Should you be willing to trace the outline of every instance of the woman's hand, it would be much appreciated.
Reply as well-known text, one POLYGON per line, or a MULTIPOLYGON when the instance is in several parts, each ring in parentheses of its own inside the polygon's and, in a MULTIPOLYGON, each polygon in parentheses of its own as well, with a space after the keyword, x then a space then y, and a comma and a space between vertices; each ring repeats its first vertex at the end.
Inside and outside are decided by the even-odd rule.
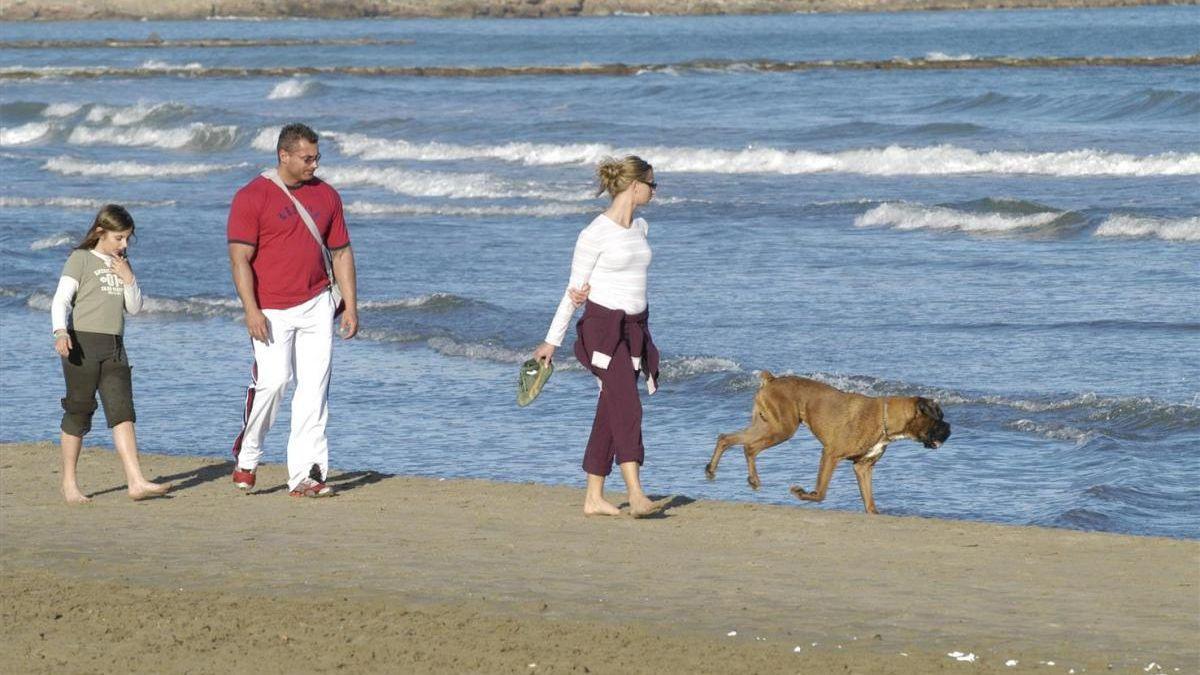
POLYGON ((532 358, 539 361, 552 362, 554 352, 556 348, 555 346, 547 342, 543 342, 533 351, 532 358))
POLYGON ((62 333, 56 337, 54 347, 55 351, 62 357, 68 357, 73 345, 71 339, 68 334, 62 333))
POLYGON ((133 285, 135 278, 128 259, 120 255, 111 256, 111 261, 109 265, 110 270, 117 275, 126 286, 133 285))
POLYGON ((568 293, 573 304, 577 307, 583 304, 587 299, 590 292, 590 283, 585 283, 580 289, 568 288, 568 293))

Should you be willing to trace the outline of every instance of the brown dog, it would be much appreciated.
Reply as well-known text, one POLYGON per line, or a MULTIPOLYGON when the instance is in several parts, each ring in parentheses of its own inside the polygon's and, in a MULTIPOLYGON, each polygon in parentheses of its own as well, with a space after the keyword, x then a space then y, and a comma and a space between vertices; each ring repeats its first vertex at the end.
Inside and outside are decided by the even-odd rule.
POLYGON ((707 477, 713 480, 722 454, 731 445, 743 445, 748 467, 748 483, 756 490, 760 485, 754 458, 764 450, 790 439, 802 423, 807 425, 823 447, 815 492, 809 492, 798 486, 791 486, 790 491, 801 500, 821 502, 824 498, 838 460, 852 460, 867 513, 877 513, 872 494, 872 470, 890 442, 902 439, 917 440, 932 450, 940 447, 950 435, 950 427, 943 419, 942 409, 934 402, 923 397, 874 397, 844 392, 820 382, 795 376, 776 377, 762 370, 762 384, 755 398, 751 424, 739 432, 719 435, 713 455, 705 470, 707 477))

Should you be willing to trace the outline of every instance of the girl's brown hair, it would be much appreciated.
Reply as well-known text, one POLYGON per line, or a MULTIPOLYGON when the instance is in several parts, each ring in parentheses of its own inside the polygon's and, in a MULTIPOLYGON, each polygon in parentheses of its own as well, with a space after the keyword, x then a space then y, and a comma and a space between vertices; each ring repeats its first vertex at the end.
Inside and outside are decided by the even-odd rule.
POLYGON ((609 157, 602 160, 597 169, 597 174, 600 186, 597 196, 606 192, 612 197, 627 189, 634 181, 645 180, 654 168, 638 156, 630 155, 620 159, 609 157))
POLYGON ((76 247, 76 249, 94 249, 102 235, 100 230, 115 232, 129 232, 132 238, 135 227, 133 218, 124 207, 114 204, 106 204, 99 211, 84 237, 76 247))

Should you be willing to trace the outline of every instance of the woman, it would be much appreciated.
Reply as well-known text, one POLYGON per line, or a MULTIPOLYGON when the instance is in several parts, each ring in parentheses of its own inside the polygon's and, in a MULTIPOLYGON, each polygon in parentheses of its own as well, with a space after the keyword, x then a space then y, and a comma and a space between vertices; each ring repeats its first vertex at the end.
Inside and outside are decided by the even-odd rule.
POLYGON ((90 430, 99 392, 108 426, 113 430, 114 445, 124 467, 129 497, 137 500, 164 494, 170 486, 149 482, 142 474, 137 454, 131 373, 123 341, 124 313, 135 314, 142 309, 142 295, 125 254, 135 227, 133 219, 123 207, 111 204, 101 208, 92 225, 65 264, 52 305, 52 326, 56 352, 61 356, 67 395, 62 399, 61 446, 63 466, 61 490, 66 501, 75 504, 91 501, 78 489, 76 467, 82 444, 82 437, 90 430))
POLYGON ((574 252, 569 282, 544 342, 532 352, 536 360, 552 360, 555 349, 561 345, 569 323, 580 303, 586 298, 585 312, 577 325, 576 358, 598 378, 601 389, 593 425, 583 461, 587 479, 584 515, 619 515, 620 509, 603 498, 603 486, 615 460, 619 466, 627 488, 631 514, 638 518, 657 512, 664 505, 650 501, 642 490, 639 473, 644 457, 641 429, 642 410, 637 389, 638 370, 645 374, 649 393, 655 393, 659 356, 649 334, 646 283, 651 251, 646 239, 648 225, 644 219, 634 217, 637 208, 651 201, 656 188, 652 166, 637 156, 605 160, 597 167, 601 194, 606 192, 613 198, 610 206, 580 233, 574 252))

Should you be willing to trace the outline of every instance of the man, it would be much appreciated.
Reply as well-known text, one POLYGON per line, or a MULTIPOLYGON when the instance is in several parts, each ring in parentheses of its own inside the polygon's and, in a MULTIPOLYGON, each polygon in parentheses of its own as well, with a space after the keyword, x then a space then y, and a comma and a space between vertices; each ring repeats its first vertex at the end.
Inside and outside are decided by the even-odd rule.
POLYGON ((228 249, 234 283, 244 309, 244 319, 255 354, 244 409, 244 425, 231 450, 237 460, 232 480, 240 490, 253 489, 263 441, 274 420, 290 380, 295 379, 287 457, 289 495, 300 497, 323 497, 335 494, 327 484, 328 450, 326 435, 328 385, 331 377, 333 328, 337 310, 326 265, 326 254, 305 221, 293 198, 306 210, 331 255, 333 275, 345 306, 339 324, 343 339, 353 338, 358 331, 355 264, 338 192, 314 175, 320 160, 317 134, 306 125, 295 123, 282 127, 277 144, 278 174, 282 187, 265 174, 254 178, 234 195, 227 224, 228 249))

